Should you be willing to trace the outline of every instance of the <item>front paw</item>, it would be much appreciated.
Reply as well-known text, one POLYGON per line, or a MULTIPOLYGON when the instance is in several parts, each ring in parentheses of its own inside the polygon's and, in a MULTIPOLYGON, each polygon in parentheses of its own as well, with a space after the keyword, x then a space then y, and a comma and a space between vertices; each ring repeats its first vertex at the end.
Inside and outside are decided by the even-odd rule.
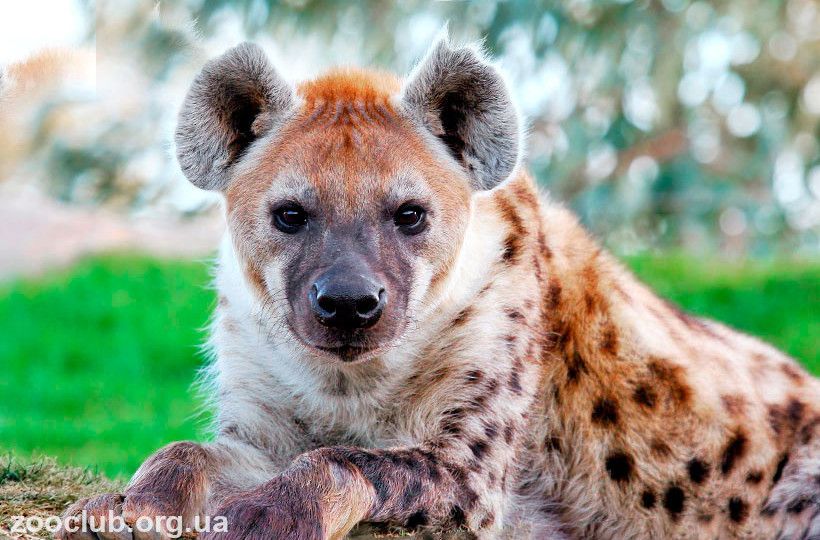
POLYGON ((76 502, 66 511, 61 530, 58 534, 60 540, 154 540, 165 540, 194 534, 197 525, 195 521, 202 512, 208 490, 205 473, 207 458, 206 450, 198 444, 184 441, 171 444, 159 450, 142 465, 123 494, 106 494, 76 502))
POLYGON ((61 525, 55 536, 59 540, 119 540, 131 540, 132 536, 122 516, 122 505, 124 498, 122 494, 104 494, 93 497, 79 500, 69 506, 63 515, 61 525))
POLYGON ((224 526, 217 526, 202 534, 200 540, 233 540, 237 539, 254 540, 327 540, 327 535, 323 527, 321 507, 318 500, 297 486, 289 486, 282 482, 271 482, 256 491, 234 495, 222 503, 212 517, 212 523, 216 523, 224 517, 224 526))
POLYGON ((64 514, 61 526, 55 537, 60 540, 168 540, 187 535, 186 527, 191 530, 191 525, 183 516, 182 508, 153 494, 136 492, 132 493, 124 494, 103 494, 87 499, 80 500, 71 505, 64 514))

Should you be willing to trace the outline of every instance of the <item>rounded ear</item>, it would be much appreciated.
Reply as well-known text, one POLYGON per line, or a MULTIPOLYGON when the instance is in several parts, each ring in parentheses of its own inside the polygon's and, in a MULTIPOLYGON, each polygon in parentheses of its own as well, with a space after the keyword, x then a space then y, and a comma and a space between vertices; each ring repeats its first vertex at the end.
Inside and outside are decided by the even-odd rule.
POLYGON ((507 178, 514 170, 519 158, 520 146, 520 125, 518 113, 503 77, 499 71, 487 61, 479 49, 469 46, 452 48, 446 35, 436 42, 408 77, 400 98, 402 108, 441 141, 456 160, 464 166, 477 189, 491 189, 507 178))
POLYGON ((271 131, 294 105, 295 94, 291 86, 281 78, 271 65, 261 48, 251 43, 244 43, 229 50, 221 56, 206 63, 189 90, 181 109, 175 136, 178 160, 184 174, 196 186, 205 189, 224 189, 228 182, 230 168, 253 141, 271 131))

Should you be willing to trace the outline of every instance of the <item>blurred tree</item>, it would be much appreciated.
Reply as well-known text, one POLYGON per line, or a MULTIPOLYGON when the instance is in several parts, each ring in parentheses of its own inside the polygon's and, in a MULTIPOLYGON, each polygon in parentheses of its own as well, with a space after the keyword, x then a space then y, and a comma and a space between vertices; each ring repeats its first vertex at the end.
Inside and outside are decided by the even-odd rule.
POLYGON ((733 253, 818 252, 820 243, 820 5, 817 0, 594 0, 421 2, 299 0, 268 2, 261 0, 178 0, 165 2, 101 2, 97 7, 96 30, 100 115, 89 137, 41 132, 38 159, 47 164, 56 192, 69 199, 119 200, 138 205, 162 200, 183 211, 198 209, 203 202, 184 186, 168 149, 159 141, 169 141, 178 103, 202 60, 243 39, 255 39, 268 49, 286 74, 304 78, 331 64, 361 62, 405 72, 447 21, 455 40, 481 39, 509 73, 516 96, 529 122, 528 162, 541 183, 559 199, 567 200, 594 232, 623 253, 664 246, 733 253))

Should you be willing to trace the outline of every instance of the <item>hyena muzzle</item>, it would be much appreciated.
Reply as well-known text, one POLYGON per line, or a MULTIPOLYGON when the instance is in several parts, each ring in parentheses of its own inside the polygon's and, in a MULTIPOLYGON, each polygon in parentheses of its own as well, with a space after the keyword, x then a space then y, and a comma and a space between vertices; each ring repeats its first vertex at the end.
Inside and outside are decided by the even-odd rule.
MULTIPOLYGON (((531 178, 519 168, 521 124, 505 80, 475 47, 454 47, 443 37, 404 81, 384 73, 342 68, 295 87, 282 80, 257 46, 242 44, 207 64, 192 85, 181 112, 176 141, 181 169, 194 185, 223 194, 228 228, 217 262, 218 303, 212 334, 214 360, 207 375, 218 413, 213 443, 173 443, 147 459, 123 492, 75 502, 66 515, 121 516, 130 523, 143 516, 179 515, 186 525, 206 515, 226 517, 228 530, 201 533, 209 538, 337 539, 361 524, 387 529, 460 530, 471 536, 522 538, 667 539, 731 538, 800 540, 820 538, 820 385, 792 360, 763 343, 710 321, 690 317, 656 296, 596 245, 567 210, 539 195, 531 178)), ((164 529, 158 533, 97 533, 102 539, 170 536, 164 529)), ((63 530, 62 538, 94 537, 63 530)))

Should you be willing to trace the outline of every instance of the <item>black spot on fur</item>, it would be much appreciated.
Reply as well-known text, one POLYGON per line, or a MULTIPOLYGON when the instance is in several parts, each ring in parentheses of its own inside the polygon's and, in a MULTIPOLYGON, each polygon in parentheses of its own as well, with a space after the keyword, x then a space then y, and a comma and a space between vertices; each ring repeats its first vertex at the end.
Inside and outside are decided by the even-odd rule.
POLYGON ((221 435, 228 437, 239 437, 239 430, 237 425, 233 424, 228 424, 230 425, 221 426, 219 429, 221 435))
POLYGON ((468 306, 460 311, 453 319, 450 324, 454 327, 462 326, 464 324, 468 321, 472 313, 472 307, 468 306))
POLYGON ((509 258, 514 258, 517 254, 521 247, 520 238, 527 235, 528 233, 523 221, 517 210, 517 204, 511 201, 507 196, 502 194, 497 200, 504 219, 512 230, 508 237, 505 240, 505 252, 512 246, 514 251, 509 258))
POLYGON ((483 440, 477 440, 473 442, 468 446, 476 460, 481 460, 485 456, 489 446, 487 441, 483 440))
POLYGON ((458 435, 462 433, 465 414, 465 410, 460 407, 450 409, 444 412, 442 422, 441 420, 440 429, 444 432, 453 435, 458 435))
POLYGON ((517 321, 523 320, 524 318, 523 314, 518 310, 516 309, 507 309, 506 312, 507 316, 512 320, 517 321))
POLYGON ((516 344, 516 336, 514 335, 507 335, 504 339, 507 345, 507 349, 511 352, 515 350, 516 344))
POLYGON ((545 297, 545 304, 548 310, 552 310, 556 309, 560 303, 562 290, 560 283, 554 278, 551 281, 545 297))
POLYGON ((657 403, 657 394, 647 383, 640 383, 635 389, 633 395, 633 400, 639 404, 649 409, 653 409, 657 403))
POLYGON ((651 490, 647 489, 642 493, 641 498, 641 505, 647 509, 651 509, 655 506, 656 502, 656 497, 655 493, 651 490))
POLYGON ((756 470, 758 471, 753 471, 748 473, 746 478, 746 482, 754 485, 759 484, 762 480, 763 475, 762 471, 756 470))
POLYGON ((409 529, 416 529, 423 526, 427 525, 429 520, 427 514, 422 510, 420 510, 415 512, 409 516, 407 521, 405 527, 409 529))
POLYGON ((597 296, 593 294, 588 290, 584 295, 584 301, 587 311, 592 313, 598 309, 598 303, 597 296))
POLYGON ((502 260, 506 263, 508 263, 516 261, 521 248, 521 243, 519 237, 515 233, 511 233, 506 238, 504 242, 504 248, 502 254, 502 260))
POLYGON ((708 477, 710 473, 710 468, 708 464, 697 458, 692 458, 687 465, 687 471, 692 482, 697 485, 702 484, 708 477))
POLYGON ((798 383, 802 382, 803 377, 803 373, 801 372, 800 368, 793 364, 789 363, 784 363, 779 366, 782 372, 794 382, 798 383))
POLYGON ((776 467, 775 472, 773 476, 773 483, 777 483, 782 476, 785 467, 790 457, 786 455, 781 458, 776 467))
POLYGON ((481 370, 472 370, 467 372, 465 376, 466 379, 469 384, 478 384, 483 380, 484 374, 481 370))
POLYGON ((805 405, 800 401, 792 397, 785 406, 779 406, 775 405, 769 407, 769 421, 773 430, 777 435, 781 435, 788 430, 796 429, 804 417, 805 409, 805 405))
POLYGON ((567 359, 567 375, 568 383, 574 383, 578 381, 581 375, 586 374, 588 370, 586 363, 579 353, 575 352, 571 357, 567 359))
POLYGON ((430 480, 435 484, 439 484, 442 479, 441 473, 439 469, 439 460, 437 456, 430 451, 418 449, 414 452, 418 455, 421 462, 426 465, 426 473, 430 480))
POLYGON ((664 494, 663 506, 668 511, 672 518, 674 520, 678 519, 684 508, 685 502, 685 495, 682 489, 678 486, 670 486, 664 494))
POLYGON ((617 355, 619 348, 618 336, 614 327, 610 325, 604 330, 600 345, 600 349, 611 356, 617 355))
POLYGON ((811 500, 806 498, 802 498, 793 502, 786 508, 786 512, 792 514, 799 514, 803 512, 808 506, 812 504, 811 500))
POLYGON ((490 512, 483 518, 479 525, 479 528, 483 529, 488 527, 495 521, 495 517, 493 513, 491 512, 490 512))
POLYGON ((409 480, 402 496, 402 508, 413 508, 423 493, 423 487, 420 480, 417 478, 413 478, 409 480))
POLYGON ((730 473, 736 464, 745 454, 748 444, 748 440, 745 434, 741 432, 736 432, 728 442, 724 450, 720 468, 724 476, 730 473))
POLYGON ((739 497, 731 497, 728 503, 729 516, 731 520, 736 523, 739 523, 745 520, 748 515, 748 504, 739 497))
POLYGON ((608 398, 600 398, 595 404, 592 411, 591 418, 594 423, 605 426, 613 426, 618 423, 619 415, 618 406, 614 399, 608 398))
POLYGON ((561 452, 561 441, 559 437, 549 436, 545 438, 544 444, 547 451, 554 452, 561 452))
POLYGON ((629 482, 634 468, 634 459, 629 455, 621 451, 616 451, 608 457, 605 462, 605 466, 610 478, 618 482, 629 482))
POLYGON ((463 487, 460 498, 462 506, 467 512, 471 511, 475 506, 479 498, 477 493, 470 487, 463 487))
POLYGON ((453 524, 457 526, 463 526, 465 523, 465 513, 462 507, 458 505, 454 505, 450 513, 450 518, 453 524))
POLYGON ((387 479, 380 475, 374 475, 374 477, 369 479, 374 488, 379 506, 382 506, 390 498, 391 492, 391 487, 387 479))
POLYGON ((510 423, 505 427, 504 432, 504 441, 508 444, 512 443, 514 435, 514 427, 512 423, 510 423))
POLYGON ((538 239, 538 244, 544 256, 547 260, 551 259, 553 256, 552 250, 547 243, 543 232, 539 230, 538 239))
POLYGON ((820 435, 820 415, 817 415, 802 427, 799 434, 799 440, 801 445, 807 445, 815 436, 820 435))
POLYGON ((514 394, 519 395, 522 393, 522 389, 519 372, 519 368, 514 365, 511 371, 509 380, 508 385, 510 389, 514 394))
POLYGON ((773 507, 769 506, 765 506, 760 510, 759 514, 764 517, 770 518, 777 514, 777 509, 773 507))
POLYGON ((471 412, 483 412, 486 408, 488 401, 498 393, 499 388, 499 384, 497 380, 491 379, 485 386, 484 392, 481 392, 473 396, 468 403, 467 410, 471 412))
MULTIPOLYGON (((557 350, 566 352, 569 344, 572 341, 573 329, 566 321, 558 320, 556 321, 551 321, 548 331, 551 335, 545 340, 544 347, 549 350, 557 350)), ((568 366, 568 370, 572 369, 571 364, 575 362, 576 357, 565 356, 565 361, 568 366)), ((587 367, 583 364, 584 370, 587 367)))
POLYGON ((490 487, 494 487, 496 483, 497 480, 497 476, 495 472, 496 471, 490 470, 488 474, 488 484, 490 487))
POLYGON ((468 473, 464 468, 457 466, 451 465, 449 469, 457 488, 456 500, 459 502, 457 506, 462 512, 469 512, 475 505, 478 500, 478 495, 468 482, 468 473))
POLYGON ((686 382, 685 372, 682 367, 674 364, 667 360, 662 358, 652 357, 649 362, 649 369, 652 376, 659 384, 666 388, 669 396, 675 404, 681 407, 688 407, 692 396, 692 390, 686 382))
POLYGON ((488 382, 485 387, 485 394, 488 398, 496 395, 499 389, 499 382, 494 379, 488 382))
POLYGON ((499 432, 498 426, 495 423, 489 422, 484 425, 484 433, 488 440, 492 441, 498 436, 499 432))

